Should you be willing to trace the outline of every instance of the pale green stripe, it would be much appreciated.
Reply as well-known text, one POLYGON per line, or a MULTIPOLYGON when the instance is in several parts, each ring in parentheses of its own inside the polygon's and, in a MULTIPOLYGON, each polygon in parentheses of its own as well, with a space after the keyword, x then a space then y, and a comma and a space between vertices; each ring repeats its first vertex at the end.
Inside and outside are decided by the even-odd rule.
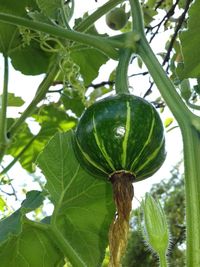
POLYGON ((126 107, 127 105, 127 111, 125 131, 124 139, 122 145, 122 152, 123 150, 121 158, 122 162, 122 166, 124 169, 126 165, 127 153, 127 149, 128 139, 130 131, 131 114, 130 104, 127 100, 126 107))
POLYGON ((133 167, 138 161, 140 157, 147 145, 151 142, 151 138, 153 133, 153 129, 155 124, 155 118, 153 113, 153 109, 152 111, 152 115, 153 119, 149 133, 149 134, 145 143, 144 144, 144 145, 140 152, 134 160, 131 166, 131 171, 133 168, 133 167))
POLYGON ((160 144, 160 145, 151 155, 148 159, 148 160, 143 163, 145 164, 140 165, 140 167, 136 170, 135 171, 136 173, 140 171, 145 168, 145 166, 155 158, 160 151, 161 147, 162 148, 164 140, 164 138, 163 138, 161 143, 160 144))
POLYGON ((110 157, 107 153, 106 149, 105 148, 102 139, 100 142, 100 139, 97 133, 95 121, 94 117, 93 115, 93 120, 94 132, 94 136, 98 147, 102 154, 112 170, 115 171, 115 168, 110 157))
POLYGON ((83 151, 79 143, 78 144, 78 140, 77 143, 80 151, 89 163, 96 168, 106 174, 108 173, 106 172, 104 172, 106 171, 102 168, 91 159, 88 154, 83 151))

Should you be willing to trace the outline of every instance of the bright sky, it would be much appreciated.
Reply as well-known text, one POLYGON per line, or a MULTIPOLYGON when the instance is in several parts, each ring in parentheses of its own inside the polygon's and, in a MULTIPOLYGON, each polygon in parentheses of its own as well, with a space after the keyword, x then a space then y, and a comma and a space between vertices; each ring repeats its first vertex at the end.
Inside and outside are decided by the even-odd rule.
MULTIPOLYGON (((140 199, 150 189, 152 184, 158 182, 162 179, 169 177, 169 172, 173 165, 174 165, 181 159, 182 143, 181 136, 178 127, 174 130, 166 133, 166 138, 167 158, 161 169, 152 177, 143 181, 139 182, 134 185, 136 198, 140 199)), ((42 75, 35 77, 20 75, 22 74, 12 69, 12 66, 10 69, 9 92, 14 92, 17 96, 21 96, 26 102, 25 106, 23 108, 30 102, 34 95, 38 85, 41 81, 42 75)), ((19 164, 16 164, 9 173, 9 176, 14 179, 13 186, 25 185, 26 189, 30 190, 37 189, 41 189, 38 185, 32 182, 32 178, 21 168, 19 164)), ((94 11, 97 6, 102 4, 107 1, 99 0, 97 4, 94 0, 76 0, 75 17, 79 17, 87 11, 91 12, 94 11)), ((130 86, 134 86, 134 94, 141 95, 145 92, 141 89, 148 87, 144 84, 148 83, 148 78, 143 76, 137 77, 130 81, 130 86)), ((116 66, 115 62, 112 61, 102 67, 101 74, 99 78, 95 81, 107 80, 108 76, 105 75, 105 73, 109 74, 110 70, 116 66)), ((105 24, 104 17, 98 21, 96 25, 100 32, 108 32, 112 34, 116 33, 108 29, 105 24)), ((162 51, 162 43, 165 44, 166 36, 165 34, 159 36, 163 41, 159 43, 159 48, 154 42, 153 47, 157 53, 162 51)), ((0 84, 3 85, 3 61, 1 56, 0 59, 0 84)), ((165 119, 172 116, 168 110, 162 114, 162 118, 165 119)), ((16 115, 16 111, 23 111, 20 109, 15 109, 8 110, 8 115, 13 116, 13 110, 16 115)), ((10 163, 11 157, 6 157, 4 164, 5 167, 9 161, 10 163)), ((130 73, 135 72, 134 66, 131 66, 130 73)), ((24 199, 24 195, 19 195, 20 199, 24 199)), ((133 201, 134 205, 135 205, 137 201, 133 201)), ((13 202, 9 204, 13 207, 13 202)))

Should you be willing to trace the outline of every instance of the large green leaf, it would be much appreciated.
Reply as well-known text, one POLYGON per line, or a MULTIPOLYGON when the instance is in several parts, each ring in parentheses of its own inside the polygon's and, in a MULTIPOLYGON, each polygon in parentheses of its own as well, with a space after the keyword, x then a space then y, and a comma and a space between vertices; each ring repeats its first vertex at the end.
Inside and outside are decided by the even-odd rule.
MULTIPOLYGON (((18 27, 16 26, 4 23, 0 23, 0 52, 10 57, 12 61, 13 66, 18 70, 25 74, 31 75, 35 75, 46 72, 49 64, 50 57, 49 53, 47 53, 40 49, 40 45, 35 42, 31 42, 29 46, 22 46, 22 39, 18 27)), ((33 10, 37 9, 37 6, 34 0, 19 0, 21 1, 13 0, 0 0, 0 8, 1 12, 4 12, 8 14, 15 15, 28 18, 26 8, 33 10)))
POLYGON ((22 46, 15 50, 10 52, 9 55, 12 64, 15 69, 20 71, 25 75, 37 75, 46 72, 50 61, 50 54, 43 51, 41 49, 38 44, 38 43, 32 41, 30 45, 31 46, 26 46, 24 47, 22 46))
POLYGON ((8 217, 0 221, 0 246, 9 240, 10 238, 18 236, 21 233, 22 229, 22 220, 25 214, 35 209, 41 205, 44 199, 42 192, 34 190, 27 193, 26 198, 22 204, 21 208, 8 217))
POLYGON ((108 58, 106 56, 96 49, 91 48, 82 46, 83 47, 78 50, 73 51, 71 54, 72 57, 76 64, 78 64, 80 68, 80 72, 84 80, 85 86, 90 85, 90 84, 98 75, 100 67, 107 62, 108 58))
MULTIPOLYGON (((19 32, 17 27, 12 25, 6 24, 1 22, 0 25, 0 51, 5 54, 7 54, 13 49, 17 48, 20 44, 21 41, 19 37, 19 32)), ((28 1, 24 0, 18 1, 4 0, 0 0, 0 8, 1 12, 9 13, 9 14, 21 16, 25 16, 26 12, 25 7, 28 6, 32 6, 34 2, 35 1, 30 0, 28 1)))
MULTIPOLYGON (((81 74, 83 79, 86 86, 90 85, 91 83, 98 75, 100 67, 108 61, 108 57, 103 54, 98 50, 93 48, 82 45, 79 45, 71 51, 71 56, 76 64, 79 65, 81 74)), ((93 35, 99 35, 94 25, 88 29, 86 33, 93 35)), ((74 27, 76 30, 76 26, 81 22, 83 18, 80 18, 75 20, 75 27, 74 27)), ((89 15, 85 13, 84 18, 88 16, 89 15)), ((100 35, 105 37, 108 36, 104 34, 100 35)))
POLYGON ((31 226, 24 224, 23 229, 19 236, 13 237, 0 248, 0 253, 1 263, 0 263, 2 267, 29 267, 27 266, 34 267, 63 267, 64 263, 63 255, 57 248, 49 237, 48 233, 31 226))
POLYGON ((184 67, 183 69, 179 69, 179 73, 178 73, 181 78, 191 78, 200 77, 200 55, 199 51, 200 43, 200 22, 199 18, 200 8, 200 1, 196 0, 192 5, 189 11, 189 16, 188 29, 180 34, 181 43, 182 47, 182 51, 184 60, 184 67))
MULTIPOLYGON (((103 259, 108 239, 108 229, 114 215, 114 205, 112 199, 112 193, 111 186, 107 181, 96 179, 92 177, 82 169, 77 161, 73 151, 72 142, 73 134, 71 131, 66 133, 57 133, 45 148, 43 152, 39 155, 38 162, 39 166, 42 170, 47 180, 46 188, 48 191, 55 206, 54 215, 53 213, 52 219, 59 229, 69 245, 84 264, 83 266, 95 267, 100 266, 103 259)), ((76 262, 76 259, 70 258, 71 262, 76 262)))
POLYGON ((63 89, 63 93, 61 97, 61 100, 66 110, 70 110, 76 114, 79 118, 82 113, 85 107, 81 98, 77 91, 73 90, 69 90, 65 89, 64 91, 63 89))
POLYGON ((25 214, 39 207, 43 203, 44 197, 43 192, 34 190, 27 193, 26 198, 22 203, 21 208, 19 209, 10 216, 0 221, 0 253, 1 263, 0 263, 2 267, 25 267, 29 266, 34 267, 59 267, 63 266, 64 262, 64 258, 62 253, 58 249, 53 242, 49 237, 47 232, 32 226, 31 221, 25 218, 25 214))

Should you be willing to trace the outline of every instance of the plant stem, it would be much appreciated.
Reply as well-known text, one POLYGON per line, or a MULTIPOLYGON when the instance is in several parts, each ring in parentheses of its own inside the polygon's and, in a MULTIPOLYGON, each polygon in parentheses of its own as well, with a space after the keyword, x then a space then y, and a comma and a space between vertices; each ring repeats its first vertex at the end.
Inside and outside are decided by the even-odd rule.
POLYGON ((35 96, 31 103, 30 104, 27 108, 22 114, 21 117, 18 118, 15 123, 13 123, 8 131, 8 134, 11 139, 13 136, 19 129, 22 124, 26 119, 28 117, 35 111, 37 105, 40 101, 44 99, 45 96, 53 82, 55 78, 59 72, 59 68, 57 63, 55 63, 51 68, 49 72, 45 77, 39 86, 35 96))
POLYGON ((83 267, 87 267, 86 264, 85 264, 77 253, 64 237, 63 235, 55 225, 51 225, 50 231, 49 234, 53 241, 56 243, 59 248, 70 262, 73 266, 83 267))
POLYGON ((129 0, 130 5, 131 9, 131 14, 133 19, 132 22, 132 30, 133 30, 139 33, 143 37, 145 36, 144 27, 144 23, 142 10, 140 4, 138 0, 129 0))
POLYGON ((9 72, 8 61, 8 57, 6 56, 4 56, 4 77, 3 88, 3 92, 0 105, 0 163, 4 155, 8 141, 7 136, 7 115, 6 117, 7 109, 8 91, 8 80, 9 72))
MULTIPOLYGON (((187 245, 186 258, 187 267, 200 266, 200 181, 200 166, 199 162, 200 148, 200 118, 193 114, 186 106, 177 92, 174 86, 164 71, 162 67, 156 58, 147 41, 144 35, 142 37, 138 49, 138 53, 146 65, 163 98, 174 115, 181 129, 183 139, 184 155, 185 177, 185 187, 186 209, 186 227, 187 231, 186 240, 187 245)), ((138 32, 142 27, 142 21, 139 3, 138 0, 129 0, 131 4, 132 12, 137 23, 136 23, 138 32)), ((142 36, 142 32, 139 32, 142 36)))
POLYGON ((166 74, 147 41, 146 38, 142 37, 140 41, 137 52, 142 59, 149 71, 155 83, 163 98, 174 115, 179 124, 184 125, 185 125, 186 120, 190 121, 193 115, 188 109, 176 90, 173 84, 166 74))
POLYGON ((189 107, 196 110, 200 110, 200 106, 198 105, 196 105, 192 103, 188 100, 187 102, 186 102, 189 107))
POLYGON ((115 49, 124 45, 120 42, 115 41, 106 37, 95 36, 75 31, 65 29, 60 27, 54 26, 49 24, 36 21, 34 21, 9 14, 3 13, 0 12, 0 21, 7 23, 26 27, 36 31, 40 31, 55 36, 59 38, 65 39, 78 42, 98 49, 102 52, 104 53, 111 58, 116 59, 118 58, 118 51, 115 49))
POLYGON ((160 267, 167 267, 168 265, 167 258, 165 254, 159 254, 159 259, 160 267))
POLYGON ((94 22, 95 22, 105 14, 111 9, 117 5, 118 4, 122 2, 122 0, 111 0, 109 1, 100 7, 93 13, 90 15, 79 24, 73 28, 77 31, 84 32, 88 30, 89 28, 93 26, 94 22))
POLYGON ((29 218, 24 217, 24 219, 23 219, 25 223, 38 229, 44 231, 49 231, 50 229, 50 225, 45 223, 38 222, 27 219, 29 218))
POLYGON ((25 219, 25 223, 42 231, 48 233, 49 238, 54 242, 63 253, 66 257, 71 262, 73 266, 83 267, 87 267, 86 264, 85 264, 77 253, 64 237, 63 235, 56 226, 56 225, 42 223, 33 221, 26 218, 25 219))
POLYGON ((63 20, 64 26, 65 24, 66 29, 71 30, 70 26, 69 26, 68 22, 70 18, 69 19, 65 8, 64 1, 61 0, 61 15, 63 20))
POLYGON ((139 44, 137 48, 137 52, 144 62, 160 92, 163 98, 172 112, 175 116, 178 122, 181 123, 185 120, 185 117, 189 117, 193 115, 188 109, 177 92, 173 84, 166 74, 151 48, 146 38, 144 33, 144 29, 143 18, 141 8, 138 0, 130 0, 131 9, 133 17, 133 26, 135 31, 140 34, 141 38, 139 44))
POLYGON ((193 127, 187 125, 185 128, 181 129, 183 138, 184 155, 185 177, 185 194, 186 202, 185 200, 186 210, 186 243, 187 247, 186 254, 186 266, 193 267, 200 266, 200 166, 199 162, 200 148, 200 132, 193 127))
POLYGON ((126 48, 121 50, 120 49, 119 60, 119 61, 116 72, 116 78, 115 85, 116 93, 118 94, 129 93, 128 76, 127 74, 128 70, 129 63, 132 53, 132 49, 130 48, 126 48))

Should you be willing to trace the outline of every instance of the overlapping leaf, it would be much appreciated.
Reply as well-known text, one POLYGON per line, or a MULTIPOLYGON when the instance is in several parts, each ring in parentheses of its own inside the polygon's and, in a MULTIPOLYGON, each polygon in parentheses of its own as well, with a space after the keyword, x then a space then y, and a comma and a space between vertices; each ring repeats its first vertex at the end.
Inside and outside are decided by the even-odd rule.
POLYGON ((108 182, 96 179, 92 177, 81 168, 75 157, 72 146, 72 131, 65 133, 57 133, 39 156, 38 161, 39 166, 42 170, 47 180, 46 188, 50 194, 51 199, 55 206, 55 211, 53 217, 64 237, 69 245, 84 264, 84 266, 96 267, 101 265, 107 244, 109 226, 112 220, 114 213, 114 207, 112 197, 111 187, 108 182))
POLYGON ((66 114, 64 110, 59 109, 57 106, 52 104, 53 105, 47 105, 41 106, 39 112, 37 109, 37 113, 33 114, 34 119, 40 124, 41 128, 37 136, 33 134, 26 123, 21 126, 21 130, 18 132, 10 145, 7 150, 7 154, 14 156, 12 157, 17 157, 26 146, 26 149, 20 157, 19 162, 21 163, 22 167, 31 173, 35 171, 35 167, 34 163, 38 155, 52 136, 59 130, 66 131, 70 129, 75 126, 76 120, 66 114))
POLYGON ((41 205, 43 201, 44 197, 40 191, 33 190, 33 191, 28 192, 26 198, 22 204, 21 208, 16 211, 10 216, 0 221, 0 246, 6 242, 12 237, 16 237, 17 236, 21 233, 22 229, 22 221, 24 214, 35 209, 41 205))
POLYGON ((7 218, 0 221, 0 250, 1 266, 6 267, 17 267, 15 266, 25 267, 29 266, 36 267, 40 266, 43 267, 59 267, 63 266, 64 262, 64 258, 62 253, 58 249, 49 237, 47 233, 33 226, 28 224, 28 219, 24 217, 26 213, 33 210, 37 208, 42 204, 44 197, 42 192, 36 191, 34 190, 27 193, 26 199, 22 203, 21 208, 15 212, 7 218))
MULTIPOLYGON (((31 42, 30 46, 22 46, 22 39, 18 27, 16 26, 4 23, 0 23, 0 52, 10 57, 12 61, 13 66, 18 70, 25 74, 30 75, 36 75, 41 73, 46 72, 49 64, 49 59, 50 55, 40 49, 40 45, 35 42, 31 42)), ((28 18, 26 9, 34 10, 38 8, 34 0, 22 0, 18 1, 8 0, 0 0, 0 8, 1 12, 6 12, 4 13, 28 18)))
POLYGON ((108 59, 106 56, 96 49, 91 48, 82 46, 80 49, 75 51, 71 54, 74 61, 78 64, 80 68, 80 72, 84 80, 85 85, 90 85, 90 84, 98 75, 99 69, 101 66, 101 65, 105 64, 108 59))
POLYGON ((0 251, 1 265, 3 267, 25 267, 29 266, 34 267, 63 267, 64 263, 64 258, 62 253, 58 249, 49 237, 48 234, 38 229, 33 226, 31 226, 24 224, 21 232, 19 236, 11 238, 4 246, 0 247, 0 251))

